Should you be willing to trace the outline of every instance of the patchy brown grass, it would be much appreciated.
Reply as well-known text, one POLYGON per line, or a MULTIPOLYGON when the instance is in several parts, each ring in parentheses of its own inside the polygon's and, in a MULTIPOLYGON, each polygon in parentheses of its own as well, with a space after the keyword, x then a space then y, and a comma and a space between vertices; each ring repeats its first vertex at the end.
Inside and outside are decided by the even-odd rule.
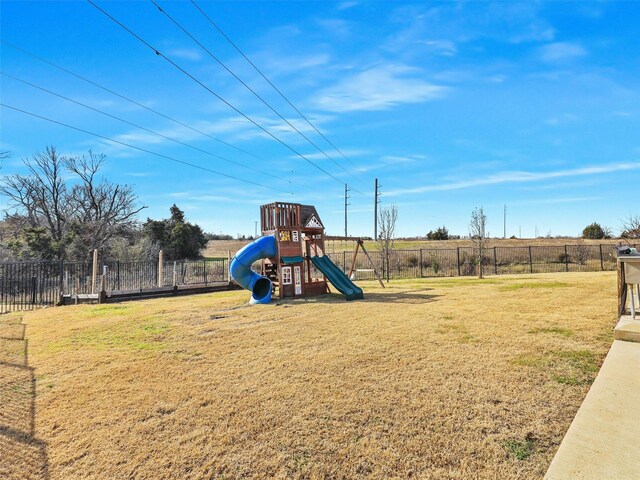
MULTIPOLYGON (((112 305, 64 307, 25 314, 30 364, 35 374, 35 436, 46 448, 46 465, 51 479, 88 478, 501 478, 541 478, 587 391, 611 343, 611 329, 615 320, 615 275, 607 272, 493 277, 489 279, 447 279, 396 281, 383 290, 374 283, 362 283, 366 299, 347 303, 338 295, 247 308, 248 293, 240 291, 112 305), (526 283, 533 288, 512 287, 526 283)), ((20 454, 2 451, 0 462, 12 463, 20 454)))

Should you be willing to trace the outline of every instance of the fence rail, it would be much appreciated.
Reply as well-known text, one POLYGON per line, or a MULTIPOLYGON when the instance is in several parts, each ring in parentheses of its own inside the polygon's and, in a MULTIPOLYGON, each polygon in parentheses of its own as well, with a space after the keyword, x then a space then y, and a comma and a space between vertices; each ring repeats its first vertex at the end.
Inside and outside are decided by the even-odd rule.
POLYGON ((130 262, 109 261, 99 262, 95 272, 92 262, 38 262, 0 263, 0 313, 22 310, 27 310, 60 304, 64 296, 97 294, 103 289, 108 296, 137 292, 145 292, 164 287, 206 287, 228 281, 228 259, 208 259, 206 260, 186 260, 163 262, 161 267, 158 261, 130 262))
MULTIPOLYGON (((578 245, 548 246, 497 247, 490 247, 484 250, 481 263, 484 274, 491 275, 533 273, 608 271, 616 269, 615 244, 578 245)), ((480 262, 476 251, 473 247, 459 247, 448 249, 432 249, 398 250, 390 251, 388 262, 381 252, 369 252, 376 269, 384 278, 395 279, 407 278, 472 276, 477 275, 480 262)), ((359 252, 356 258, 354 275, 356 280, 371 280, 376 279, 366 256, 359 252)), ((353 251, 328 253, 334 263, 347 272, 353 259, 353 251)))
MULTIPOLYGON (((103 288, 108 295, 148 291, 165 287, 204 287, 228 281, 228 259, 196 260, 132 262, 105 261, 96 263, 97 269, 89 262, 36 262, 0 263, 0 313, 16 310, 27 310, 59 304, 65 295, 95 294, 103 288)), ((589 245, 575 245, 553 246, 492 247, 485 249, 481 264, 486 275, 613 270, 617 267, 613 244, 589 245)), ((478 259, 472 247, 459 247, 448 249, 393 250, 387 259, 379 252, 369 252, 377 270, 382 276, 390 279, 432 277, 472 276, 477 274, 478 259)), ((366 256, 360 251, 355 259, 355 280, 372 280, 376 278, 366 256)), ((347 272, 353 259, 353 250, 328 254, 334 263, 347 272)))

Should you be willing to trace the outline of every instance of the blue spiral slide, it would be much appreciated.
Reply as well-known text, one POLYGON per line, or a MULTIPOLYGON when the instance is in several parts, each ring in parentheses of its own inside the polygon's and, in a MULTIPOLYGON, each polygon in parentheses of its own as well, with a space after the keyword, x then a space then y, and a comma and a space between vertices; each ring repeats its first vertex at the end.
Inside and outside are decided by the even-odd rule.
POLYGON ((275 257, 277 252, 277 246, 275 236, 263 236, 250 243, 237 252, 231 261, 229 269, 231 277, 242 287, 252 292, 252 296, 250 300, 250 304, 267 304, 271 301, 272 289, 272 284, 271 280, 252 271, 251 267, 254 262, 261 259, 275 257))

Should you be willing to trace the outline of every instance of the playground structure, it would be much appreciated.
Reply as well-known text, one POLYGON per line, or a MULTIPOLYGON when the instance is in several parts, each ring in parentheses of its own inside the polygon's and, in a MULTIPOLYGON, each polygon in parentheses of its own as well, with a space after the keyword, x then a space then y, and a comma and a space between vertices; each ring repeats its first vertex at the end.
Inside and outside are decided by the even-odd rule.
MULTIPOLYGON (((239 284, 252 292, 251 303, 269 303, 276 288, 280 299, 284 298, 314 296, 329 293, 329 282, 349 300, 363 299, 363 290, 353 283, 347 275, 324 254, 324 245, 325 239, 324 226, 314 206, 289 203, 276 202, 260 206, 260 216, 262 236, 238 251, 232 260, 230 266, 230 275, 239 284), (261 274, 256 273, 251 267, 256 261, 261 261, 261 274)), ((364 247, 361 239, 348 237, 349 240, 354 240, 364 247)))

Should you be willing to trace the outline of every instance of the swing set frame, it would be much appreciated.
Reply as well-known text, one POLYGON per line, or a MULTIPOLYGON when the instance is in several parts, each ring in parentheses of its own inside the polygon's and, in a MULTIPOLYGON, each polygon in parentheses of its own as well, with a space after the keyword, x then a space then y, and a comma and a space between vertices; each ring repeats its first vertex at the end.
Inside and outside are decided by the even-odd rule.
POLYGON ((355 265, 359 249, 362 248, 362 250, 369 262, 372 268, 374 274, 382 287, 385 288, 383 281, 376 269, 375 265, 365 247, 364 242, 360 237, 332 236, 324 236, 325 241, 352 241, 356 242, 356 247, 352 259, 349 271, 347 275, 350 279, 355 269, 355 265))

